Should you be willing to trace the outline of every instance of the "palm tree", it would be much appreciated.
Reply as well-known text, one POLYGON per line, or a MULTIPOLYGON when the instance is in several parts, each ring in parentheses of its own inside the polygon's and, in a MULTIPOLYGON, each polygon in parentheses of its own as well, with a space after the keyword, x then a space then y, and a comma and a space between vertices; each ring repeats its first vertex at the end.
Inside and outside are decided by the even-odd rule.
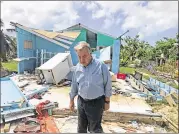
MULTIPOLYGON (((16 53, 17 48, 15 47, 17 46, 16 43, 17 42, 14 42, 12 38, 9 36, 3 33, 3 30, 1 30, 0 33, 0 38, 1 40, 0 49, 1 47, 0 52, 0 57, 3 61, 7 61, 7 54, 11 56, 15 55, 16 53)), ((0 19, 0 24, 3 28, 4 24, 3 21, 0 19)))
POLYGON ((3 27, 4 25, 3 21, 0 19, 0 26, 3 27))

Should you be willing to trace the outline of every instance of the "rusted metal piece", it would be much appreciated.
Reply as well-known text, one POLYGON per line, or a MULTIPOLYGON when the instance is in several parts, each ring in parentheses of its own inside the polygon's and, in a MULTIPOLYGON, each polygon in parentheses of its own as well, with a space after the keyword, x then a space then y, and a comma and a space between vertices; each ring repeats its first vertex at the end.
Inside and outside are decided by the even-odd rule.
POLYGON ((44 118, 40 120, 41 124, 41 132, 48 133, 59 133, 60 132, 56 125, 55 121, 54 123, 54 118, 50 116, 46 117, 44 117, 44 118))
POLYGON ((34 132, 40 132, 40 127, 41 129, 40 124, 40 123, 38 119, 32 118, 26 118, 26 120, 22 123, 21 123, 15 127, 17 128, 14 129, 14 133, 23 132, 31 133, 34 132))
MULTIPOLYGON (((58 126, 57 128, 55 121, 54 123, 54 119, 53 117, 48 115, 48 109, 45 109, 51 106, 54 106, 50 104, 52 104, 49 100, 45 100, 47 101, 38 104, 36 108, 37 114, 38 112, 38 117, 37 117, 40 122, 41 126, 40 124, 40 131, 46 133, 59 133, 59 131, 58 126)), ((52 103, 55 104, 57 103, 52 103)))

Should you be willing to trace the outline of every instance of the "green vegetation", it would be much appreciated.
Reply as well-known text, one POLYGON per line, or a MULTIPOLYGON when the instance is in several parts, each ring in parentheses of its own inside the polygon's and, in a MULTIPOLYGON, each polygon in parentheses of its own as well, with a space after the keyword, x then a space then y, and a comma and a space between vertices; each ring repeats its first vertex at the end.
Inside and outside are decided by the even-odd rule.
MULTIPOLYGON (((167 79, 161 78, 153 75, 147 70, 143 68, 136 68, 124 67, 120 67, 120 73, 130 74, 134 74, 135 72, 136 71, 137 71, 143 74, 143 79, 146 79, 147 80, 151 77, 164 83, 168 82, 167 79)), ((171 86, 175 88, 178 89, 178 86, 174 83, 173 82, 167 85, 171 86)))
POLYGON ((134 74, 136 70, 137 71, 143 74, 143 79, 148 79, 151 77, 169 85, 175 88, 179 87, 172 81, 169 82, 169 80, 165 78, 162 78, 158 76, 156 76, 146 69, 145 68, 150 64, 152 68, 150 70, 154 72, 158 71, 162 73, 166 73, 172 76, 172 79, 175 80, 177 79, 177 73, 178 67, 176 64, 176 60, 178 60, 178 41, 179 37, 177 32, 176 37, 172 38, 163 37, 163 39, 156 41, 156 42, 155 46, 151 46, 148 42, 141 40, 140 39, 138 34, 134 37, 126 36, 126 37, 121 40, 123 40, 123 44, 121 45, 120 54, 120 71, 121 73, 130 74, 134 74), (135 67, 136 68, 131 68, 131 67, 135 67), (159 61, 158 63, 155 61, 159 61))
POLYGON ((125 44, 122 44, 120 51, 120 60, 121 66, 125 66, 129 65, 133 60, 134 63, 134 59, 137 59, 142 61, 140 62, 152 61, 156 61, 156 57, 163 58, 167 61, 176 61, 177 57, 178 39, 178 35, 177 33, 175 38, 168 38, 164 37, 164 38, 158 41, 156 41, 156 45, 154 46, 152 46, 147 42, 139 39, 139 35, 137 35, 133 38, 129 36, 128 36, 123 39, 124 43, 125 44))
POLYGON ((15 61, 10 61, 6 62, 2 62, 2 64, 3 68, 4 68, 10 71, 17 71, 17 69, 18 63, 15 61))
POLYGON ((130 74, 134 74, 135 72, 135 68, 125 67, 120 67, 120 73, 130 74))

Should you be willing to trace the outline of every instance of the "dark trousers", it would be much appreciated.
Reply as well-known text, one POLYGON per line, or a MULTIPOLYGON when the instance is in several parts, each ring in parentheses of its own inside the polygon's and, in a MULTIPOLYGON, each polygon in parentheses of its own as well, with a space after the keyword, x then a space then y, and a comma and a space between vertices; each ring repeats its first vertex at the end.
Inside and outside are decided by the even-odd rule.
POLYGON ((87 133, 87 128, 90 133, 103 133, 103 129, 102 128, 101 123, 104 107, 104 103, 105 97, 103 96, 93 100, 85 100, 80 96, 78 96, 78 102, 77 100, 78 106, 78 133, 87 133))

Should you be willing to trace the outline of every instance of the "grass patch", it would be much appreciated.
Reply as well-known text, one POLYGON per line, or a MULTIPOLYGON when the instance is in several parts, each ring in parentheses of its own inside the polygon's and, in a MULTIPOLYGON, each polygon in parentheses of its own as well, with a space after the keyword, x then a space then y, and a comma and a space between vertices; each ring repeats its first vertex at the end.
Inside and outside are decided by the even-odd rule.
POLYGON ((150 76, 146 75, 143 75, 143 79, 149 80, 150 76))
POLYGON ((3 68, 4 68, 10 71, 17 71, 18 62, 11 60, 13 61, 3 62, 2 63, 3 68))
POLYGON ((145 73, 149 75, 153 75, 147 70, 148 69, 140 68, 135 69, 139 72, 145 73))
POLYGON ((143 74, 143 78, 148 80, 151 76, 154 78, 154 76, 151 75, 150 72, 145 69, 139 68, 135 68, 125 67, 121 67, 120 70, 121 73, 130 74, 134 74, 135 72, 136 71, 137 71, 143 74))
POLYGON ((120 71, 119 69, 120 73, 130 74, 134 74, 135 72, 135 68, 125 67, 120 67, 120 71))

